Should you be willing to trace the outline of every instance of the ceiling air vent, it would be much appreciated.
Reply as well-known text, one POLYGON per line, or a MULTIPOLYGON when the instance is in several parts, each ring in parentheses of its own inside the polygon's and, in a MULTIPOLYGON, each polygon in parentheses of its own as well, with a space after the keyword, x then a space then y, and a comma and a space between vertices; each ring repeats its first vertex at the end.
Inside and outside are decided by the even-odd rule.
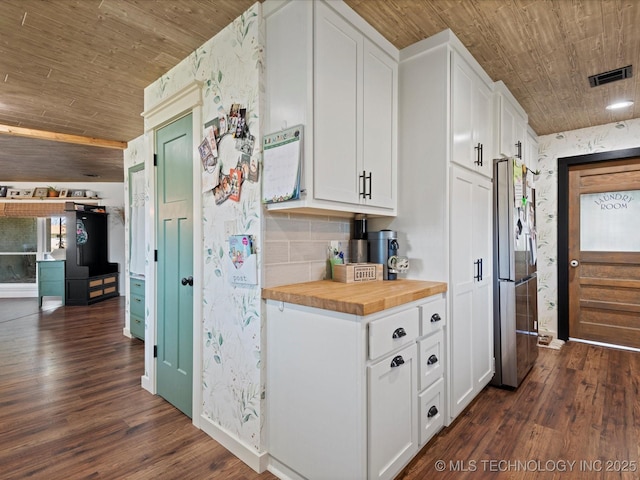
POLYGON ((632 77, 632 64, 624 67, 590 76, 588 77, 591 88, 592 87, 598 86, 632 77))

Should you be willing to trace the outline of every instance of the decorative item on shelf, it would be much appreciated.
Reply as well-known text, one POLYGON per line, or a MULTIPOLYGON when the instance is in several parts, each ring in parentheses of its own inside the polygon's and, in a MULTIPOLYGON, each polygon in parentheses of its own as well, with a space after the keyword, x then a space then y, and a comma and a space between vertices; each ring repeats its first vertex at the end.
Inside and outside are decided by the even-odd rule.
POLYGON ((20 198, 22 195, 22 190, 16 189, 9 189, 7 195, 7 197, 12 198, 20 198))
POLYGON ((46 187, 39 187, 34 189, 33 197, 40 198, 44 198, 49 196, 48 193, 48 188, 46 187))
POLYGON ((73 190, 71 196, 74 197, 85 197, 85 191, 83 190, 73 190))
POLYGON ((5 197, 7 196, 8 188, 7 186, 0 186, 0 197, 4 198, 5 197))
POLYGON ((59 195, 60 198, 67 198, 68 196, 69 190, 65 188, 64 188, 60 190, 59 195))
POLYGON ((97 197, 97 195, 95 191, 91 190, 86 190, 84 193, 84 195, 88 198, 92 198, 97 197))
POLYGON ((59 197, 59 192, 56 188, 52 186, 48 186, 47 189, 47 197, 53 197, 51 198, 59 197))
POLYGON ((79 245, 83 245, 87 243, 88 239, 88 233, 85 226, 83 221, 82 220, 78 218, 76 221, 76 244, 79 245))
POLYGON ((20 197, 25 198, 32 197, 34 192, 34 189, 32 188, 28 189, 23 189, 21 192, 20 197))

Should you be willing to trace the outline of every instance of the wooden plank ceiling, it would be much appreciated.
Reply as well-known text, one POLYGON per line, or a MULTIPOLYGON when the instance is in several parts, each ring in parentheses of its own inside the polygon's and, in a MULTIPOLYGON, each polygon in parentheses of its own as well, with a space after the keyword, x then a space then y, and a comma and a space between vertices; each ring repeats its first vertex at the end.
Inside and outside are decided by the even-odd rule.
MULTIPOLYGON (((250 7, 254 0, 1 0, 0 5, 0 124, 39 130, 125 142, 142 134, 143 89, 250 7)), ((640 117, 638 77, 590 89, 587 76, 632 64, 637 71, 640 47, 640 0, 344 0, 400 49, 450 27, 494 80, 503 80, 528 113, 531 126, 541 135, 640 117), (635 107, 614 113, 605 110, 604 106, 615 99, 636 99, 635 107)), ((122 150, 87 146, 82 148, 64 143, 0 135, 0 185, 16 181, 122 181, 122 150)))

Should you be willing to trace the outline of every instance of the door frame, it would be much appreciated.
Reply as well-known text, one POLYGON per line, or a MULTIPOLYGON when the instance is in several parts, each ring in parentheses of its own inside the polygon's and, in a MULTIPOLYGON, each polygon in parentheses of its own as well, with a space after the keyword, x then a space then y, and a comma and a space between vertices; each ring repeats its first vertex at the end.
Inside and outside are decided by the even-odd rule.
POLYGON ((156 220, 155 214, 157 170, 154 166, 155 142, 155 131, 190 113, 192 114, 193 161, 193 176, 192 180, 193 198, 193 276, 194 280, 193 303, 193 374, 192 397, 192 424, 200 429, 200 419, 202 411, 202 333, 201 329, 202 307, 203 254, 202 245, 202 223, 201 218, 202 206, 201 183, 198 152, 199 140, 202 134, 203 116, 202 81, 193 81, 143 113, 146 149, 145 171, 149 172, 147 177, 150 201, 148 206, 145 227, 148 238, 147 264, 145 274, 145 294, 148 312, 146 320, 145 345, 145 372, 141 379, 142 387, 153 394, 157 394, 156 359, 153 354, 157 343, 157 264, 154 260, 153 253, 157 249, 156 220))
POLYGON ((633 148, 617 150, 567 157, 558 158, 558 166, 557 203, 558 207, 557 220, 557 267, 558 289, 557 307, 558 315, 558 338, 565 341, 569 340, 569 279, 568 268, 569 260, 568 256, 569 234, 569 166, 584 165, 593 163, 627 159, 640 156, 640 147, 633 148))

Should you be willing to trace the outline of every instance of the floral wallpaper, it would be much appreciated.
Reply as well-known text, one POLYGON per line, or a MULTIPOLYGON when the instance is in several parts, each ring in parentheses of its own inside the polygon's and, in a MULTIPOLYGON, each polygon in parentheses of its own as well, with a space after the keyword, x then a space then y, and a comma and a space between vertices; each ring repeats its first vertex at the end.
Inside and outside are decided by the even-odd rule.
MULTIPOLYGON (((256 262, 257 280, 255 284, 233 283, 234 264, 228 260, 230 250, 229 235, 252 235, 256 255, 260 258, 261 224, 260 182, 244 180, 238 200, 232 197, 221 203, 211 189, 204 188, 202 195, 203 259, 204 263, 202 336, 203 340, 202 391, 204 416, 256 451, 261 451, 265 389, 262 359, 263 324, 260 312, 261 306, 260 261, 256 262)), ((262 88, 263 45, 260 4, 256 3, 217 35, 205 43, 169 72, 145 89, 145 109, 156 104, 195 80, 203 82, 203 131, 194 133, 202 140, 205 136, 205 126, 216 120, 216 128, 222 128, 221 112, 227 115, 239 104, 244 110, 244 120, 248 133, 254 137, 247 152, 251 161, 259 164, 261 139, 260 124, 262 88)), ((233 148, 240 149, 237 143, 224 143, 224 153, 219 142, 220 175, 228 175, 240 153, 233 148), (233 164, 227 161, 229 153, 234 160, 233 164)))
POLYGON ((539 144, 538 168, 542 172, 536 183, 536 194, 538 237, 538 294, 539 330, 557 336, 558 327, 557 306, 558 296, 557 273, 557 159, 564 157, 637 147, 640 147, 640 118, 600 126, 542 136, 538 138, 539 144))

